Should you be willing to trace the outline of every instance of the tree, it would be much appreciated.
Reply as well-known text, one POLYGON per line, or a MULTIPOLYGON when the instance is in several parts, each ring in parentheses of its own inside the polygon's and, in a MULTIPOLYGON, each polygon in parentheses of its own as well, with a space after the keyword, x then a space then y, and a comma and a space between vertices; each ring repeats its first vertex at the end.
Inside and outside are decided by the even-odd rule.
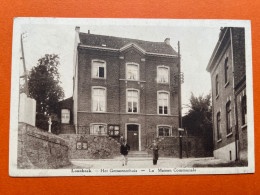
POLYGON ((37 66, 33 67, 29 74, 28 81, 29 96, 36 100, 36 125, 40 128, 46 129, 46 121, 48 117, 57 112, 58 103, 64 96, 64 92, 61 86, 59 81, 60 77, 58 70, 59 63, 59 56, 55 54, 47 54, 38 60, 37 66), (39 120, 45 121, 45 125, 39 124, 39 120))
POLYGON ((209 94, 205 96, 201 95, 199 97, 195 97, 192 93, 191 95, 190 101, 190 105, 188 105, 190 108, 187 115, 183 117, 183 127, 187 130, 187 134, 193 136, 199 136, 204 137, 204 145, 206 149, 210 152, 212 152, 213 148, 213 135, 212 118, 211 97, 211 95, 209 94))

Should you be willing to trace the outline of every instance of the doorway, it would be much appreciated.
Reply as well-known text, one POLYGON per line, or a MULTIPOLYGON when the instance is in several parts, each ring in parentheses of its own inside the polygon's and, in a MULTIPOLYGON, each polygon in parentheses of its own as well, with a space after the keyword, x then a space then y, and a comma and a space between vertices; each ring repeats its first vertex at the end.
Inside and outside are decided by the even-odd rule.
POLYGON ((127 143, 130 147, 130 150, 134 151, 138 151, 139 149, 139 125, 132 124, 128 124, 130 125, 127 125, 127 143))

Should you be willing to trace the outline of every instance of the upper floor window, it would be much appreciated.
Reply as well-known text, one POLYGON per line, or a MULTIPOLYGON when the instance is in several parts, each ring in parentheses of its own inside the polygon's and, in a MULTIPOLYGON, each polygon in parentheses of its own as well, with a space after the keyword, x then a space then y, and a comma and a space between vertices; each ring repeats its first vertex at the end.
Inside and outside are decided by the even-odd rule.
POLYGON ((242 97, 241 105, 242 117, 242 125, 243 125, 247 124, 247 106, 246 95, 242 97))
POLYGON ((171 127, 167 126, 158 126, 158 136, 161 137, 166 137, 171 136, 172 132, 171 131, 171 127))
POLYGON ((232 132, 231 119, 232 121, 231 116, 231 102, 229 101, 226 105, 226 124, 227 134, 231 133, 232 132))
POLYGON ((157 79, 158 83, 169 83, 169 67, 163 66, 158 66, 157 69, 157 79))
POLYGON ((90 135, 107 135, 107 125, 103 124, 91 124, 90 127, 90 135))
POLYGON ((106 78, 106 65, 105 61, 99 60, 92 60, 92 78, 104 78, 102 79, 106 78))
POLYGON ((161 91, 159 92, 158 93, 158 113, 161 114, 165 114, 165 115, 169 114, 169 92, 165 92, 161 91))
POLYGON ((127 112, 130 113, 136 113, 138 112, 139 102, 139 94, 138 90, 130 89, 128 89, 127 92, 127 112))
POLYGON ((217 139, 220 140, 221 138, 220 126, 221 122, 220 113, 219 111, 217 114, 217 139))
POLYGON ((215 82, 216 92, 216 96, 220 95, 219 94, 219 84, 218 75, 216 75, 215 82))
POLYGON ((129 63, 127 64, 126 65, 126 79, 133 80, 139 80, 139 65, 134 63, 129 63))
POLYGON ((106 89, 102 87, 93 87, 92 90, 92 111, 95 112, 105 112, 106 110, 106 89))
POLYGON ((228 67, 229 69, 228 62, 228 57, 225 58, 224 66, 225 72, 224 70, 225 74, 225 83, 229 82, 228 81, 228 67))

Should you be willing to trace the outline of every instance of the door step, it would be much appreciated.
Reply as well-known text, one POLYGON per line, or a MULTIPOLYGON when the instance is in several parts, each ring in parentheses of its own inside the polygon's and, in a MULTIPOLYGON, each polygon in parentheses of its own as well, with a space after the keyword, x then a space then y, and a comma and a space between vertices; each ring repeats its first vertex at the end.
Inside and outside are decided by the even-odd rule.
POLYGON ((148 152, 146 151, 131 151, 128 153, 128 157, 139 157, 137 158, 144 157, 149 157, 148 152))

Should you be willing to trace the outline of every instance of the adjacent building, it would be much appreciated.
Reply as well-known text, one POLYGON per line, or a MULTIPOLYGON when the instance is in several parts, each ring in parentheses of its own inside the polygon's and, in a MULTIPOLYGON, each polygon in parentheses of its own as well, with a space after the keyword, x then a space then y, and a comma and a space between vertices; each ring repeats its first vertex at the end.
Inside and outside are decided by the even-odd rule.
POLYGON ((247 140, 247 109, 246 86, 246 74, 245 51, 245 32, 244 28, 224 27, 226 28, 221 28, 218 41, 208 64, 207 69, 211 76, 212 90, 213 120, 214 138, 214 157, 229 160, 235 160, 239 159, 243 160, 247 160, 248 141, 247 140))

